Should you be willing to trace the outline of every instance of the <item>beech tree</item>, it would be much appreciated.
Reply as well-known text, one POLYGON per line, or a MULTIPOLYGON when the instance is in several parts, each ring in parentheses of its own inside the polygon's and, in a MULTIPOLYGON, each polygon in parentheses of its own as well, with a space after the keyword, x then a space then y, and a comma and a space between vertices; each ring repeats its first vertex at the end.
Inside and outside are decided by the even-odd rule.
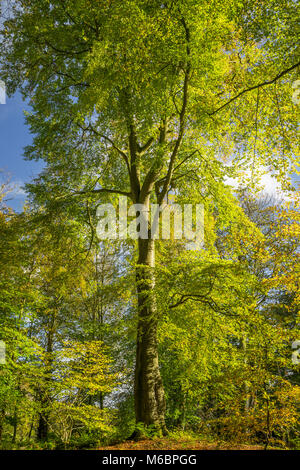
MULTIPOLYGON (((293 171, 296 140, 296 105, 292 100, 292 83, 296 80, 297 62, 296 37, 297 5, 293 0, 248 1, 234 0, 204 2, 196 0, 96 0, 18 0, 13 2, 1 32, 1 75, 11 95, 19 88, 32 107, 26 119, 34 136, 33 144, 27 147, 25 154, 30 159, 42 158, 48 165, 33 184, 28 186, 36 201, 45 205, 50 210, 68 210, 72 201, 80 209, 83 200, 89 200, 94 206, 113 196, 125 195, 134 203, 144 204, 148 210, 151 202, 162 204, 171 189, 180 189, 192 199, 215 205, 222 223, 227 224, 235 212, 235 203, 224 186, 224 178, 241 169, 250 169, 252 184, 263 164, 289 187, 288 172, 293 171)), ((136 284, 138 311, 135 379, 135 405, 136 421, 165 433, 165 398, 159 367, 157 345, 158 309, 155 286, 155 241, 151 239, 149 226, 149 238, 137 240, 136 284)))

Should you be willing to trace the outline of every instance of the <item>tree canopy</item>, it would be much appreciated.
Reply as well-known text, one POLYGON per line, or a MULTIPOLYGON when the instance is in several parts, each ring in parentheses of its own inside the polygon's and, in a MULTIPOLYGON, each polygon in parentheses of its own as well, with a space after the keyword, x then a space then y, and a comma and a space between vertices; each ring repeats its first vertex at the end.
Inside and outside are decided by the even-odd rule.
MULTIPOLYGON (((19 0, 9 3, 0 33, 0 78, 5 81, 10 96, 19 89, 31 107, 25 118, 34 139, 25 150, 25 159, 43 159, 47 166, 28 186, 29 209, 20 215, 2 215, 9 249, 4 250, 15 273, 4 274, 8 284, 4 301, 5 322, 11 322, 24 344, 30 339, 29 348, 42 348, 42 360, 25 360, 41 373, 42 386, 25 393, 20 379, 16 388, 30 404, 38 402, 38 414, 28 414, 40 440, 47 438, 50 427, 66 445, 83 424, 88 431, 110 432, 103 403, 118 402, 134 438, 148 433, 167 434, 168 427, 177 426, 205 429, 228 436, 238 433, 255 439, 262 435, 266 446, 277 433, 284 442, 289 431, 297 432, 298 377, 290 362, 290 343, 297 335, 299 221, 296 190, 290 179, 297 171, 297 105, 292 98, 299 65, 297 42, 297 3, 291 0, 162 1, 150 0, 38 0, 19 0), (150 211, 150 203, 204 204, 204 245, 202 251, 188 249, 184 240, 163 241, 151 239, 100 241, 97 235, 97 206, 108 201, 116 206, 120 195, 150 211), (260 175, 265 172, 271 173, 294 200, 288 206, 260 201, 258 194, 260 175), (72 347, 70 379, 59 380, 60 355, 66 340, 72 347), (87 378, 81 376, 80 350, 89 357, 87 378), (233 192, 228 178, 237 178, 245 189, 233 192), (54 409, 64 409, 64 425, 58 425, 54 409), (99 420, 90 425, 95 408, 100 410, 99 420), (19 293, 11 308, 10 288, 19 293), (19 247, 20 227, 27 227, 21 239, 25 244, 19 247), (100 358, 96 367, 93 356, 100 358)), ((15 436, 17 431, 18 406, 12 407, 15 436)), ((3 402, 4 421, 8 404, 3 402)))

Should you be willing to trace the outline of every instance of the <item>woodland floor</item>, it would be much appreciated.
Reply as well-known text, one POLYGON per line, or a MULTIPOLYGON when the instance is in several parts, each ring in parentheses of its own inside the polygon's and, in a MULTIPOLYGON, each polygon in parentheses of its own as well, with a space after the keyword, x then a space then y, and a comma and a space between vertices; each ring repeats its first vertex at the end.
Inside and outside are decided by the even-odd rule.
POLYGON ((162 438, 158 439, 148 439, 137 441, 127 441, 114 445, 102 447, 99 447, 98 450, 159 450, 157 449, 166 450, 262 450, 265 448, 260 445, 252 445, 223 442, 209 442, 193 440, 162 438))

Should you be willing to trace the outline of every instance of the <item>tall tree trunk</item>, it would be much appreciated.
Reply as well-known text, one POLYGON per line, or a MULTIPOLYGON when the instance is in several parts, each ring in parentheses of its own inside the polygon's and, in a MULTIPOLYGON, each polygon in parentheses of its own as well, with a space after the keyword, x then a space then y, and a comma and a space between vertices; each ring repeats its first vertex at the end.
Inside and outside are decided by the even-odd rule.
POLYGON ((39 419, 37 433, 37 439, 40 441, 46 441, 48 437, 48 432, 49 428, 48 423, 48 416, 46 412, 42 412, 41 414, 40 412, 39 419))
POLYGON ((135 411, 137 423, 143 423, 147 428, 150 424, 158 433, 166 434, 165 416, 165 399, 163 386, 159 368, 158 357, 157 328, 158 321, 155 294, 155 276, 154 272, 155 262, 155 241, 151 238, 144 240, 139 238, 138 243, 139 252, 138 263, 136 270, 136 276, 138 300, 138 319, 135 382, 135 411))

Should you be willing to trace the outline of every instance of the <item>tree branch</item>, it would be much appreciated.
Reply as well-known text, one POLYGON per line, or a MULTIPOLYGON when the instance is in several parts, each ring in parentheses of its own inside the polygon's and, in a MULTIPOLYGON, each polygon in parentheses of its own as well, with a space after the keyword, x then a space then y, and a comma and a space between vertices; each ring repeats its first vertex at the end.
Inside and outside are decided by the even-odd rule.
POLYGON ((211 116, 215 114, 224 108, 244 94, 248 92, 264 86, 267 85, 275 83, 277 80, 294 69, 300 65, 300 61, 298 63, 281 72, 275 77, 274 78, 248 88, 243 90, 233 97, 228 101, 218 108, 212 112, 207 112, 208 115, 211 116))
POLYGON ((115 189, 103 188, 99 189, 90 190, 80 191, 72 193, 72 195, 90 194, 109 193, 113 193, 128 196, 126 197, 131 197, 131 193, 129 192, 124 191, 115 189))
POLYGON ((101 188, 99 189, 76 191, 68 195, 61 196, 55 199, 58 200, 67 199, 74 196, 85 195, 89 195, 105 193, 120 194, 131 198, 131 193, 129 192, 124 191, 116 189, 105 188, 101 188))
POLYGON ((137 153, 138 148, 137 145, 137 138, 135 128, 133 123, 130 123, 128 127, 129 133, 128 138, 129 142, 130 156, 130 175, 131 187, 134 197, 134 198, 137 203, 139 198, 140 192, 140 184, 139 169, 139 165, 137 153))
POLYGON ((138 146, 138 151, 140 154, 145 152, 146 151, 147 151, 154 141, 154 138, 152 137, 142 146, 138 145, 137 148, 138 146))
POLYGON ((185 73, 183 89, 183 94, 182 107, 180 112, 179 121, 179 131, 177 140, 176 140, 174 148, 170 158, 168 169, 165 181, 162 189, 159 195, 159 199, 158 203, 161 204, 167 192, 172 177, 174 165, 175 160, 183 138, 185 126, 186 116, 186 111, 188 99, 188 85, 190 76, 190 72, 191 66, 189 61, 190 51, 189 43, 190 41, 190 33, 185 21, 183 17, 181 21, 185 30, 186 42, 186 51, 188 59, 187 65, 185 73))

